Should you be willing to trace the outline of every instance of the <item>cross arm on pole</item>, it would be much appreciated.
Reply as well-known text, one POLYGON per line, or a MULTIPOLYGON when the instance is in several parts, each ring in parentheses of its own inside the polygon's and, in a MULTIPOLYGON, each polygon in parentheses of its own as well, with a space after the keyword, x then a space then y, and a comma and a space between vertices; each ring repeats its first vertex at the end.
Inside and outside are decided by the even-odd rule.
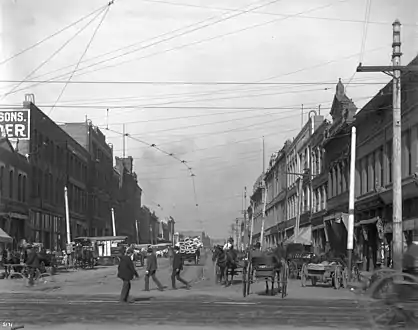
POLYGON ((418 72, 418 66, 364 66, 360 63, 356 70, 356 72, 382 72, 392 76, 392 72, 396 71, 400 71, 401 73, 414 72, 418 72))

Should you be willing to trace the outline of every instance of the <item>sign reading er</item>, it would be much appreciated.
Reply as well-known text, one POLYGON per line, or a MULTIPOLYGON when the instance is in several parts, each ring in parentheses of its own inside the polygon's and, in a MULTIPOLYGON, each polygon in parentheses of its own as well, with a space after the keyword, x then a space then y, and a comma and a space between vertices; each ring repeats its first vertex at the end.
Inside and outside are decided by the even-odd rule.
POLYGON ((11 110, 0 110, 0 132, 2 137, 7 137, 12 140, 30 140, 30 109, 13 109, 11 110))

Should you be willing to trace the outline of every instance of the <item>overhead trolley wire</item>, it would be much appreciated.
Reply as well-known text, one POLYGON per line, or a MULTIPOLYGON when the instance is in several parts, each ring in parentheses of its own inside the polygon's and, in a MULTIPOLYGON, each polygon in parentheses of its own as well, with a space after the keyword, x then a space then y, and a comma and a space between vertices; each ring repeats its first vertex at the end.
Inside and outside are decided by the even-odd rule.
POLYGON ((44 38, 21 51, 1 61, 0 60, 0 65, 6 64, 6 63, 27 52, 33 49, 47 41, 51 39, 65 31, 73 27, 79 23, 85 20, 89 17, 105 9, 108 5, 105 5, 100 7, 92 12, 86 15, 74 22, 70 24, 50 35, 44 38))
MULTIPOLYGON (((217 21, 201 26, 199 26, 193 29, 165 39, 161 40, 140 48, 140 50, 146 49, 150 47, 173 39, 182 36, 202 29, 228 20, 242 15, 249 12, 283 0, 272 0, 268 2, 257 7, 248 9, 243 11, 239 13, 234 14, 224 18, 221 18, 225 15, 212 16, 214 17, 207 19, 197 23, 197 25, 220 17, 217 21)), ((125 56, 131 53, 138 51, 139 50, 131 51, 124 54, 115 56, 115 57, 101 61, 98 63, 89 65, 80 69, 75 72, 101 64, 120 57, 125 56)), ((65 73, 53 78, 47 80, 52 80, 61 78, 65 77, 70 73, 65 73)), ((36 86, 41 83, 36 83, 34 84, 22 89, 16 90, 14 92, 22 91, 28 88, 36 86)), ((255 4, 255 3, 248 5, 244 6, 243 8, 249 7, 255 4)), ((265 1, 264 0, 256 2, 256 3, 265 1)), ((75 76, 79 76, 79 74, 75 76)))
POLYGON ((75 67, 62 89, 54 104, 51 108, 48 114, 49 117, 53 111, 54 110, 56 105, 59 101, 63 95, 66 89, 74 74, 78 68, 80 64, 80 63, 89 49, 97 33, 104 21, 109 11, 110 7, 114 2, 114 0, 111 0, 108 4, 101 19, 95 29, 90 39, 78 61, 75 67))
POLYGON ((60 52, 72 41, 90 25, 107 9, 103 9, 98 13, 86 24, 82 27, 71 37, 54 52, 45 60, 38 66, 27 75, 23 80, 17 81, 15 81, 19 83, 13 87, 10 91, 2 95, 1 99, 0 100, 4 99, 6 96, 22 90, 23 89, 18 89, 21 85, 27 81, 32 75, 38 71, 45 65, 50 61, 60 52))

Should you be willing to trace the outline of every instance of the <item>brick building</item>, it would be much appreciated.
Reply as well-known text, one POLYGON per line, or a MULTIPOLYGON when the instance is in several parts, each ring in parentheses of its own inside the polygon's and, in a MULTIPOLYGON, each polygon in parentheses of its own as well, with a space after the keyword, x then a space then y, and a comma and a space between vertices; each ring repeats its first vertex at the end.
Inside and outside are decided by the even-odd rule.
POLYGON ((15 151, 14 147, 6 137, 1 137, 0 140, 0 228, 4 230, 9 236, 13 238, 13 244, 15 248, 21 239, 27 238, 30 233, 30 228, 28 228, 29 210, 29 181, 28 176, 30 172, 30 167, 27 158, 15 151))
POLYGON ((64 188, 67 183, 71 224, 71 238, 88 234, 87 209, 88 203, 87 199, 88 193, 87 184, 89 155, 86 149, 70 136, 35 105, 32 98, 28 96, 23 106, 31 110, 30 123, 31 132, 30 141, 20 141, 18 150, 20 154, 25 155, 29 158, 30 167, 29 199, 30 213, 29 225, 32 231, 28 239, 35 242, 43 242, 46 248, 62 248, 66 242, 64 188))
POLYGON ((89 235, 93 236, 112 235, 111 208, 116 206, 115 196, 118 192, 114 190, 116 187, 114 183, 113 154, 112 145, 106 142, 106 138, 99 128, 95 126, 89 120, 81 123, 68 123, 60 125, 63 130, 80 144, 88 153, 88 178, 87 182, 88 198, 88 221, 89 235))
POLYGON ((264 199, 264 172, 257 179, 253 187, 253 192, 250 198, 251 202, 253 206, 252 212, 253 222, 253 235, 252 239, 257 242, 260 238, 262 222, 263 215, 264 199))
POLYGON ((337 85, 335 94, 331 109, 332 123, 325 133, 325 139, 322 146, 325 150, 325 160, 324 164, 325 168, 328 172, 327 189, 327 214, 324 218, 324 233, 326 237, 325 249, 330 248, 337 253, 345 253, 346 249, 347 235, 346 227, 348 222, 348 214, 349 176, 351 129, 357 109, 354 103, 345 93, 344 87, 340 79, 337 85))

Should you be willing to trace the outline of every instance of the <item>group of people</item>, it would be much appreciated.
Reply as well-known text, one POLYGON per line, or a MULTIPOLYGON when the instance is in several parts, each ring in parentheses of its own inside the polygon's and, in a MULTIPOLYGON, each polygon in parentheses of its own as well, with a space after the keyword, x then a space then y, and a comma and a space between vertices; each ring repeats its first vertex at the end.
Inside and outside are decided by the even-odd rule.
POLYGON ((40 269, 41 263, 38 255, 39 251, 38 247, 30 245, 26 245, 18 254, 12 252, 10 248, 7 248, 2 251, 1 257, 1 261, 4 268, 5 278, 9 278, 12 268, 16 268, 20 265, 23 264, 27 266, 28 284, 33 287, 36 271, 40 269))
MULTIPOLYGON (((125 252, 122 248, 120 252, 121 254, 118 269, 118 276, 123 282, 120 298, 120 302, 125 303, 129 303, 129 295, 131 288, 131 282, 134 278, 138 278, 139 275, 135 268, 132 258, 134 250, 129 247, 125 252)), ((157 257, 154 251, 151 247, 148 247, 146 260, 145 281, 145 292, 150 290, 149 282, 150 284, 150 277, 161 291, 165 290, 163 286, 156 276, 158 265, 157 257)), ((171 279, 172 285, 172 289, 176 291, 176 280, 184 284, 188 290, 190 288, 190 284, 180 276, 180 273, 183 268, 183 261, 178 246, 174 246, 174 253, 170 261, 172 269, 171 279)))

